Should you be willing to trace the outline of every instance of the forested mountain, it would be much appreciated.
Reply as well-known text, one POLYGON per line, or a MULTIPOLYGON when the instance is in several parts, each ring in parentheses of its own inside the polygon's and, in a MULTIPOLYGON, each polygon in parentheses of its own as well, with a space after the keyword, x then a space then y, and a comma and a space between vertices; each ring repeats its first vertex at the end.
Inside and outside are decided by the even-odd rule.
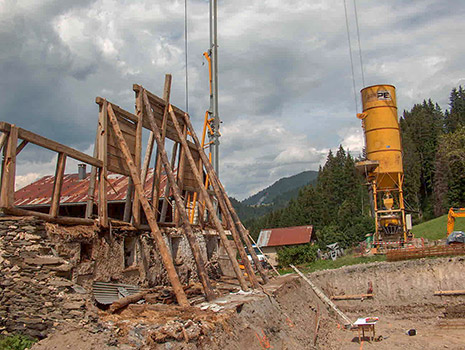
MULTIPOLYGON (((439 106, 430 100, 414 105, 410 111, 405 111, 400 118, 400 122, 403 150, 404 174, 404 193, 408 209, 414 213, 414 221, 419 222, 444 214, 451 207, 465 207, 465 91, 461 86, 457 89, 453 89, 450 95, 450 108, 443 112, 439 106)), ((320 168, 316 182, 313 186, 307 186, 301 189, 297 198, 291 200, 286 207, 271 212, 261 217, 248 220, 244 223, 256 238, 260 229, 301 225, 314 225, 321 245, 338 241, 342 246, 349 246, 363 240, 365 234, 374 232, 374 222, 370 215, 368 192, 363 180, 355 171, 355 161, 341 146, 335 154, 330 151, 324 166, 320 168)))
POLYGON ((232 203, 239 216, 243 221, 262 216, 272 211, 285 207, 291 199, 296 198, 299 194, 300 189, 305 186, 310 184, 315 183, 318 173, 317 171, 305 171, 298 174, 280 179, 271 185, 241 202, 234 198, 230 198, 232 203))
POLYGON ((318 172, 316 171, 305 171, 289 177, 282 178, 266 188, 242 201, 242 204, 252 206, 267 204, 271 204, 276 202, 277 197, 279 201, 286 200, 287 196, 287 201, 295 196, 293 194, 297 195, 300 188, 307 185, 317 178, 318 172))

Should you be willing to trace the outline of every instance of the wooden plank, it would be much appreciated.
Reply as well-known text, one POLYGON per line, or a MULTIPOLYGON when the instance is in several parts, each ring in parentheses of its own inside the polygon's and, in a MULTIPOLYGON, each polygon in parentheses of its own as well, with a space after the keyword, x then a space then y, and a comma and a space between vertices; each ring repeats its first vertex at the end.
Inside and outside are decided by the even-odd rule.
POLYGON ((107 178, 107 171, 108 161, 107 146, 108 136, 107 138, 108 130, 108 125, 107 121, 108 117, 107 104, 106 103, 99 105, 99 120, 98 131, 99 139, 98 146, 99 148, 98 153, 99 159, 103 165, 100 169, 99 174, 98 201, 99 222, 102 227, 108 227, 108 216, 107 193, 107 183, 105 179, 107 178))
POLYGON ((465 290, 448 290, 446 291, 435 291, 434 294, 436 296, 450 296, 465 295, 465 290))
POLYGON ((129 174, 129 170, 126 165, 124 161, 120 157, 116 157, 111 155, 108 155, 107 160, 107 169, 108 171, 128 176, 129 174))
POLYGON ((15 125, 11 125, 7 143, 6 147, 6 151, 3 163, 3 174, 1 187, 0 200, 0 206, 4 208, 14 207, 15 180, 16 166, 16 152, 17 146, 19 129, 15 125))
POLYGON ((108 112, 109 120, 114 130, 118 140, 118 142, 125 157, 127 165, 130 170, 132 179, 134 183, 135 189, 139 194, 139 199, 148 221, 154 239, 156 243, 161 257, 178 302, 182 306, 189 306, 189 302, 181 284, 175 268, 171 254, 160 231, 149 203, 144 194, 144 192, 137 169, 131 156, 130 151, 124 139, 113 111, 111 105, 108 105, 108 112))
POLYGON ((19 154, 25 147, 28 143, 28 142, 29 141, 23 140, 18 146, 16 150, 16 156, 20 155, 19 154))
POLYGON ((205 264, 195 235, 189 221, 186 209, 184 205, 180 190, 166 152, 164 145, 164 140, 162 136, 162 131, 156 126, 152 111, 151 111, 147 96, 144 90, 142 90, 142 97, 147 114, 148 120, 153 128, 154 137, 158 147, 160 156, 159 160, 162 162, 175 199, 176 205, 179 209, 180 216, 183 223, 184 231, 186 237, 191 249, 197 269, 198 276, 203 288, 207 300, 213 300, 215 296, 205 268, 205 264))
MULTIPOLYGON (((161 212, 160 217, 160 222, 165 222, 166 220, 166 216, 167 212, 168 204, 170 189, 170 183, 171 182, 167 181, 163 192, 164 196, 164 200, 163 200, 161 212)), ((174 169, 175 165, 176 157, 179 143, 174 143, 172 150, 171 160, 170 165, 171 169, 174 169)))
POLYGON ((3 210, 6 214, 10 215, 23 216, 34 216, 44 220, 50 222, 66 225, 94 225, 96 221, 89 219, 73 217, 54 217, 49 214, 27 210, 15 207, 10 208, 4 208, 3 210))
POLYGON ((52 195, 51 204, 49 214, 53 217, 57 218, 59 211, 59 207, 64 173, 66 161, 66 155, 63 153, 59 153, 57 161, 57 165, 56 170, 53 190, 52 195))
POLYGON ((114 112, 117 116, 123 116, 136 124, 138 120, 137 117, 133 114, 121 108, 117 105, 108 101, 105 99, 101 97, 96 97, 96 98, 95 102, 100 105, 102 105, 106 102, 110 104, 111 104, 112 107, 114 112))
MULTIPOLYGON (((18 127, 18 138, 29 142, 47 149, 60 153, 65 153, 69 157, 94 166, 102 167, 101 161, 84 153, 67 146, 61 144, 55 141, 46 138, 24 129, 18 127)), ((0 131, 5 131, 9 132, 12 125, 1 121, 0 126, 0 131)))
MULTIPOLYGON (((216 208, 213 204, 211 199, 203 185, 203 179, 199 171, 196 166, 196 163, 188 146, 186 140, 181 138, 181 144, 185 150, 186 159, 192 170, 195 177, 201 194, 215 226, 219 234, 231 263, 236 276, 243 290, 248 290, 247 284, 237 261, 235 252, 234 252, 229 244, 229 241, 218 217, 216 208)), ((173 110, 170 105, 170 116, 174 123, 179 136, 183 135, 181 127, 177 122, 176 117, 173 110)), ((231 232, 242 259, 244 260, 244 255, 247 262, 244 263, 247 269, 247 265, 248 259, 242 246, 238 247, 237 244, 237 237, 234 236, 234 232, 232 230, 231 232), (243 254, 240 252, 242 247, 243 254)), ((247 270, 248 276, 252 284, 253 288, 257 288, 258 280, 257 282, 253 271, 250 267, 247 270)), ((195 133, 188 125, 188 129, 190 132, 192 137, 194 137, 195 133)))
POLYGON ((356 295, 342 295, 330 296, 331 300, 358 300, 362 299, 373 298, 373 294, 360 294, 356 295))
MULTIPOLYGON (((131 154, 135 154, 136 144, 136 138, 134 135, 130 135, 125 133, 122 133, 126 142, 127 143, 130 150, 131 154)), ((115 149, 119 150, 119 148, 116 141, 116 137, 114 134, 113 130, 108 130, 108 145, 112 145, 114 150, 115 149)), ((121 153, 120 151, 117 153, 121 153)))
POLYGON ((346 323, 352 325, 353 327, 353 322, 331 301, 314 283, 299 270, 293 265, 291 263, 290 267, 291 267, 296 271, 299 276, 303 278, 305 282, 307 282, 313 290, 318 297, 335 311, 346 323))

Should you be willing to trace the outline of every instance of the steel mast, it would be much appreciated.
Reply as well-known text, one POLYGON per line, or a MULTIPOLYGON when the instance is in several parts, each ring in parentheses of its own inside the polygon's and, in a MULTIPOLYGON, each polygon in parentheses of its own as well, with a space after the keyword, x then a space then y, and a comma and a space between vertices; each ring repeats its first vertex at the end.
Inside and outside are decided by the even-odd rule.
POLYGON ((220 120, 218 110, 218 76, 217 35, 217 0, 210 0, 210 53, 212 69, 212 88, 210 98, 210 113, 213 120, 211 124, 212 132, 209 133, 210 148, 210 152, 212 156, 212 164, 215 171, 219 176, 219 139, 220 135, 219 130, 221 121, 220 120))

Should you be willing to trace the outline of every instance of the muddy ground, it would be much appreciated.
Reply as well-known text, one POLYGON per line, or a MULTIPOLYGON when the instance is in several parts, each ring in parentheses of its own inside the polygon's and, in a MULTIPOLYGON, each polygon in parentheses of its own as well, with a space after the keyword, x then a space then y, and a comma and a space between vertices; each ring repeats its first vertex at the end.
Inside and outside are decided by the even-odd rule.
POLYGON ((343 328, 341 320, 322 303, 306 283, 295 275, 283 276, 269 284, 261 292, 245 294, 231 294, 217 300, 210 305, 202 304, 183 310, 158 306, 131 306, 114 316, 101 312, 98 323, 90 330, 71 325, 37 344, 32 349, 145 349, 306 349, 465 349, 465 300, 464 296, 442 297, 434 296, 434 291, 441 290, 465 289, 465 259, 459 258, 427 259, 405 262, 364 264, 328 271, 319 271, 308 276, 323 289, 328 296, 366 293, 369 283, 373 288, 374 299, 334 302, 353 320, 362 317, 375 316, 380 318, 376 328, 376 342, 366 337, 359 342, 358 333, 343 328), (404 333, 410 329, 416 329, 416 336, 409 336, 404 333))

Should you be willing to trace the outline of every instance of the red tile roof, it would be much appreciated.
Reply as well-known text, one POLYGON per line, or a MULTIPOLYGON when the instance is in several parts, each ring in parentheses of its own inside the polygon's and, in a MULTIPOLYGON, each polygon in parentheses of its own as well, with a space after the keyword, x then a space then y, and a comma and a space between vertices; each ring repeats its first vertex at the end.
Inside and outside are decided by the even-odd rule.
MULTIPOLYGON (((50 205, 54 181, 54 176, 46 176, 15 192, 15 206, 23 206, 36 205, 34 206, 50 205)), ((60 204, 68 204, 85 203, 88 198, 88 191, 90 179, 89 172, 84 180, 79 180, 78 174, 70 174, 64 175, 60 204)), ((110 173, 107 177, 110 184, 108 187, 107 198, 108 201, 120 201, 125 200, 128 183, 128 177, 122 175, 110 173)), ((150 196, 152 187, 153 169, 149 169, 144 189, 147 196, 150 196)), ((163 193, 159 196, 163 196, 166 183, 166 175, 162 175, 161 186, 163 193)), ((97 199, 97 189, 95 195, 97 199)))
POLYGON ((281 228, 267 229, 261 230, 257 243, 261 247, 283 246, 288 245, 293 245, 309 243, 312 237, 313 230, 313 226, 310 225, 306 226, 301 226, 281 228))

